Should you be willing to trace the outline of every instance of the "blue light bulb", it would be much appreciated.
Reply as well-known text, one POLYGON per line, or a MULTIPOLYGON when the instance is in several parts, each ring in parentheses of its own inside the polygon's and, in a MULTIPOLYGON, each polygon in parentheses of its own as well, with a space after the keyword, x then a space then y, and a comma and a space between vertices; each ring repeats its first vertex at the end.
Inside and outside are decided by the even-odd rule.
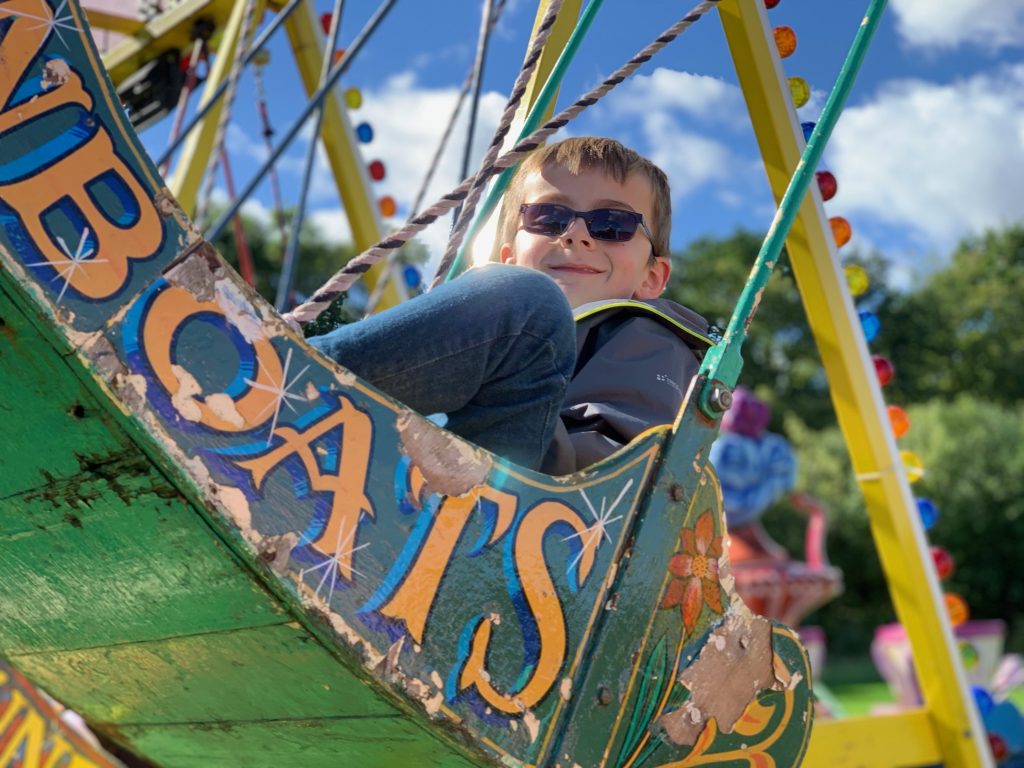
POLYGON ((869 342, 873 341, 878 335, 881 329, 881 323, 877 316, 872 312, 868 311, 862 311, 858 313, 865 338, 869 342))
POLYGON ((921 497, 916 500, 919 515, 925 530, 930 530, 935 524, 939 517, 939 511, 935 504, 930 499, 921 497))

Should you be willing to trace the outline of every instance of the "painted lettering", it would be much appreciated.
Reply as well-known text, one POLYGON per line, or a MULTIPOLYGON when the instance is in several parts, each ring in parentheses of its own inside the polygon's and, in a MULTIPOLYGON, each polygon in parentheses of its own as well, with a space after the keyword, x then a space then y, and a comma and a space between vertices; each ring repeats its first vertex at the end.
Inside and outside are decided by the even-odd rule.
POLYGON ((60 299, 69 288, 86 299, 101 300, 117 294, 128 281, 130 261, 153 257, 164 243, 163 223, 148 193, 116 150, 110 135, 92 112, 93 102, 77 72, 61 60, 50 61, 52 80, 44 75, 32 89, 31 97, 15 89, 23 82, 47 37, 47 24, 39 22, 40 6, 44 13, 53 13, 46 3, 11 0, 0 5, 0 20, 14 18, 0 46, 0 84, 0 134, 19 129, 24 132, 33 121, 59 117, 62 111, 75 118, 78 129, 47 138, 45 130, 39 146, 14 158, 6 158, 0 171, 0 196, 4 201, 4 225, 10 237, 27 242, 24 252, 29 266, 52 268, 63 282, 60 299), (100 204, 93 192, 100 179, 109 192, 108 204, 100 204), (11 105, 12 98, 24 96, 26 101, 11 105), (109 211, 110 201, 115 201, 120 211, 109 211))
POLYGON ((79 749, 72 740, 63 733, 55 717, 41 701, 37 702, 0 665, 0 766, 22 766, 38 768, 110 768, 112 763, 96 754, 90 749, 79 749))
MULTIPOLYGON (((375 610, 386 617, 403 622, 410 636, 418 643, 422 644, 429 615, 438 593, 443 575, 447 570, 459 541, 475 510, 480 510, 485 519, 487 532, 471 554, 495 543, 508 531, 513 521, 517 504, 517 496, 486 485, 462 497, 446 497, 436 510, 428 504, 422 513, 421 522, 411 534, 390 573, 385 579, 381 590, 364 606, 363 611, 375 610)), ((414 467, 410 484, 413 489, 422 484, 422 477, 414 467)), ((416 490, 414 498, 420 495, 416 490)))
POLYGON ((281 398, 278 393, 284 386, 285 371, 280 358, 270 340, 261 335, 246 339, 230 321, 221 306, 214 301, 201 301, 188 291, 160 280, 145 296, 141 297, 125 322, 125 341, 129 364, 147 374, 153 375, 171 399, 162 409, 169 416, 183 418, 221 432, 236 433, 256 429, 272 418, 281 398), (239 372, 226 391, 204 395, 199 390, 195 375, 178 364, 175 352, 176 338, 189 322, 202 322, 222 330, 233 344, 240 358, 239 372))
POLYGON ((250 459, 235 461, 236 465, 250 473, 256 490, 260 492, 268 475, 288 459, 295 458, 300 462, 309 480, 310 489, 330 494, 330 510, 322 531, 308 546, 325 558, 336 561, 339 574, 351 583, 355 572, 354 565, 355 542, 359 523, 363 515, 374 518, 374 507, 367 493, 373 425, 369 416, 344 395, 337 395, 339 405, 309 424, 277 427, 272 435, 281 442, 269 451, 250 459), (314 444, 323 438, 331 438, 330 463, 324 468, 314 444))
POLYGON ((520 678, 526 681, 506 692, 500 691, 495 683, 495 675, 487 669, 487 659, 496 622, 493 616, 479 615, 467 626, 460 647, 462 657, 450 676, 445 691, 450 701, 465 691, 474 690, 491 708, 509 715, 517 715, 533 707, 547 695, 558 680, 567 654, 567 632, 564 612, 544 556, 544 538, 548 533, 565 532, 562 537, 574 554, 566 570, 574 593, 584 584, 593 567, 600 538, 600 529, 587 526, 575 511, 560 502, 544 501, 534 506, 518 520, 514 531, 506 542, 511 562, 505 574, 524 638, 524 662, 520 678))

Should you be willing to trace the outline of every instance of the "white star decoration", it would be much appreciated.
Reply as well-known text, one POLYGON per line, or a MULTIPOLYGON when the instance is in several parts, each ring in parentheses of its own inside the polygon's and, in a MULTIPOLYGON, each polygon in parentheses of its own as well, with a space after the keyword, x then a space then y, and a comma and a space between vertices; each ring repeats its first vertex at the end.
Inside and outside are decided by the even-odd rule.
POLYGON ((308 364, 289 381, 288 376, 292 355, 292 349, 288 349, 280 384, 268 375, 272 383, 268 385, 249 379, 245 379, 245 383, 256 389, 269 392, 275 395, 274 399, 257 414, 257 418, 261 417, 269 408, 274 407, 274 414, 267 440, 267 447, 270 447, 279 416, 282 403, 286 404, 294 413, 296 409, 290 401, 294 400, 302 402, 306 401, 305 397, 290 391, 292 387, 296 386, 303 375, 309 368, 308 364))
POLYGON ((80 268, 85 274, 85 266, 100 263, 105 263, 107 259, 88 259, 94 252, 93 248, 84 248, 90 233, 89 227, 85 227, 82 232, 75 252, 72 254, 64 239, 58 236, 57 240, 62 251, 68 256, 68 260, 48 261, 37 262, 26 264, 30 267, 45 266, 59 267, 64 266, 53 279, 53 282, 63 277, 64 281, 56 302, 60 304, 72 278, 80 268))
MULTIPOLYGON (((322 599, 321 592, 325 585, 330 582, 326 603, 330 605, 336 586, 340 569, 340 562, 343 558, 351 561, 351 555, 369 546, 369 542, 355 547, 351 546, 362 517, 362 513, 347 537, 342 541, 343 528, 339 526, 336 548, 332 556, 328 557, 321 563, 306 569, 301 569, 299 575, 300 580, 308 573, 324 569, 324 573, 315 591, 316 596, 322 599)), ((364 578, 365 575, 350 565, 349 566, 353 574, 364 578)))
POLYGON ((63 16, 59 15, 66 9, 67 0, 62 0, 56 11, 52 12, 46 0, 41 0, 44 15, 39 16, 20 11, 0 7, 0 12, 7 15, 40 21, 41 22, 29 29, 37 29, 44 26, 48 28, 48 33, 55 32, 63 45, 67 48, 67 44, 62 35, 61 29, 76 32, 77 28, 70 12, 63 16))
POLYGON ((564 537, 563 542, 578 537, 583 541, 583 546, 570 565, 569 570, 571 571, 591 546, 600 547, 602 538, 611 543, 607 528, 613 523, 621 519, 624 515, 611 516, 633 484, 632 478, 626 483, 613 502, 608 506, 606 497, 601 498, 600 513, 597 511, 584 490, 580 488, 580 493, 595 521, 592 525, 580 532, 564 537))

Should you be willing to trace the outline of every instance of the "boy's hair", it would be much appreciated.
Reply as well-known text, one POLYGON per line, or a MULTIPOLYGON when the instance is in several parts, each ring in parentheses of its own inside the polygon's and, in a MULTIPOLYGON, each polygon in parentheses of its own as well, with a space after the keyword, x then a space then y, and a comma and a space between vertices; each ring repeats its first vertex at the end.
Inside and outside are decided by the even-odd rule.
POLYGON ((638 174, 649 181, 652 192, 651 220, 647 222, 653 236, 653 256, 670 257, 669 237, 671 224, 671 199, 667 175, 651 161, 614 139, 598 137, 579 137, 566 139, 538 149, 521 162, 503 197, 499 220, 497 246, 513 242, 519 227, 519 208, 524 202, 524 186, 526 177, 531 173, 552 166, 560 166, 574 175, 593 169, 602 171, 619 183, 624 183, 631 174, 638 174))

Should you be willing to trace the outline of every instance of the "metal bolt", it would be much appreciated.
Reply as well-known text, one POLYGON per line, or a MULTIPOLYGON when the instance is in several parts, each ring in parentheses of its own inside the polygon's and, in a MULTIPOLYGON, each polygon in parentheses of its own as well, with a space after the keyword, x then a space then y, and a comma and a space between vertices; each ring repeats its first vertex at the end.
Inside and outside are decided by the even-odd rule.
POLYGON ((731 406, 733 399, 733 395, 731 390, 718 382, 714 382, 709 397, 709 403, 714 410, 719 413, 724 413, 731 406))
POLYGON ((610 704, 613 698, 611 690, 607 686, 602 684, 597 688, 597 700, 599 705, 606 706, 610 704))
POLYGON ((675 483, 670 486, 669 493, 670 499, 675 502, 679 502, 683 501, 685 495, 683 486, 679 483, 675 483))

